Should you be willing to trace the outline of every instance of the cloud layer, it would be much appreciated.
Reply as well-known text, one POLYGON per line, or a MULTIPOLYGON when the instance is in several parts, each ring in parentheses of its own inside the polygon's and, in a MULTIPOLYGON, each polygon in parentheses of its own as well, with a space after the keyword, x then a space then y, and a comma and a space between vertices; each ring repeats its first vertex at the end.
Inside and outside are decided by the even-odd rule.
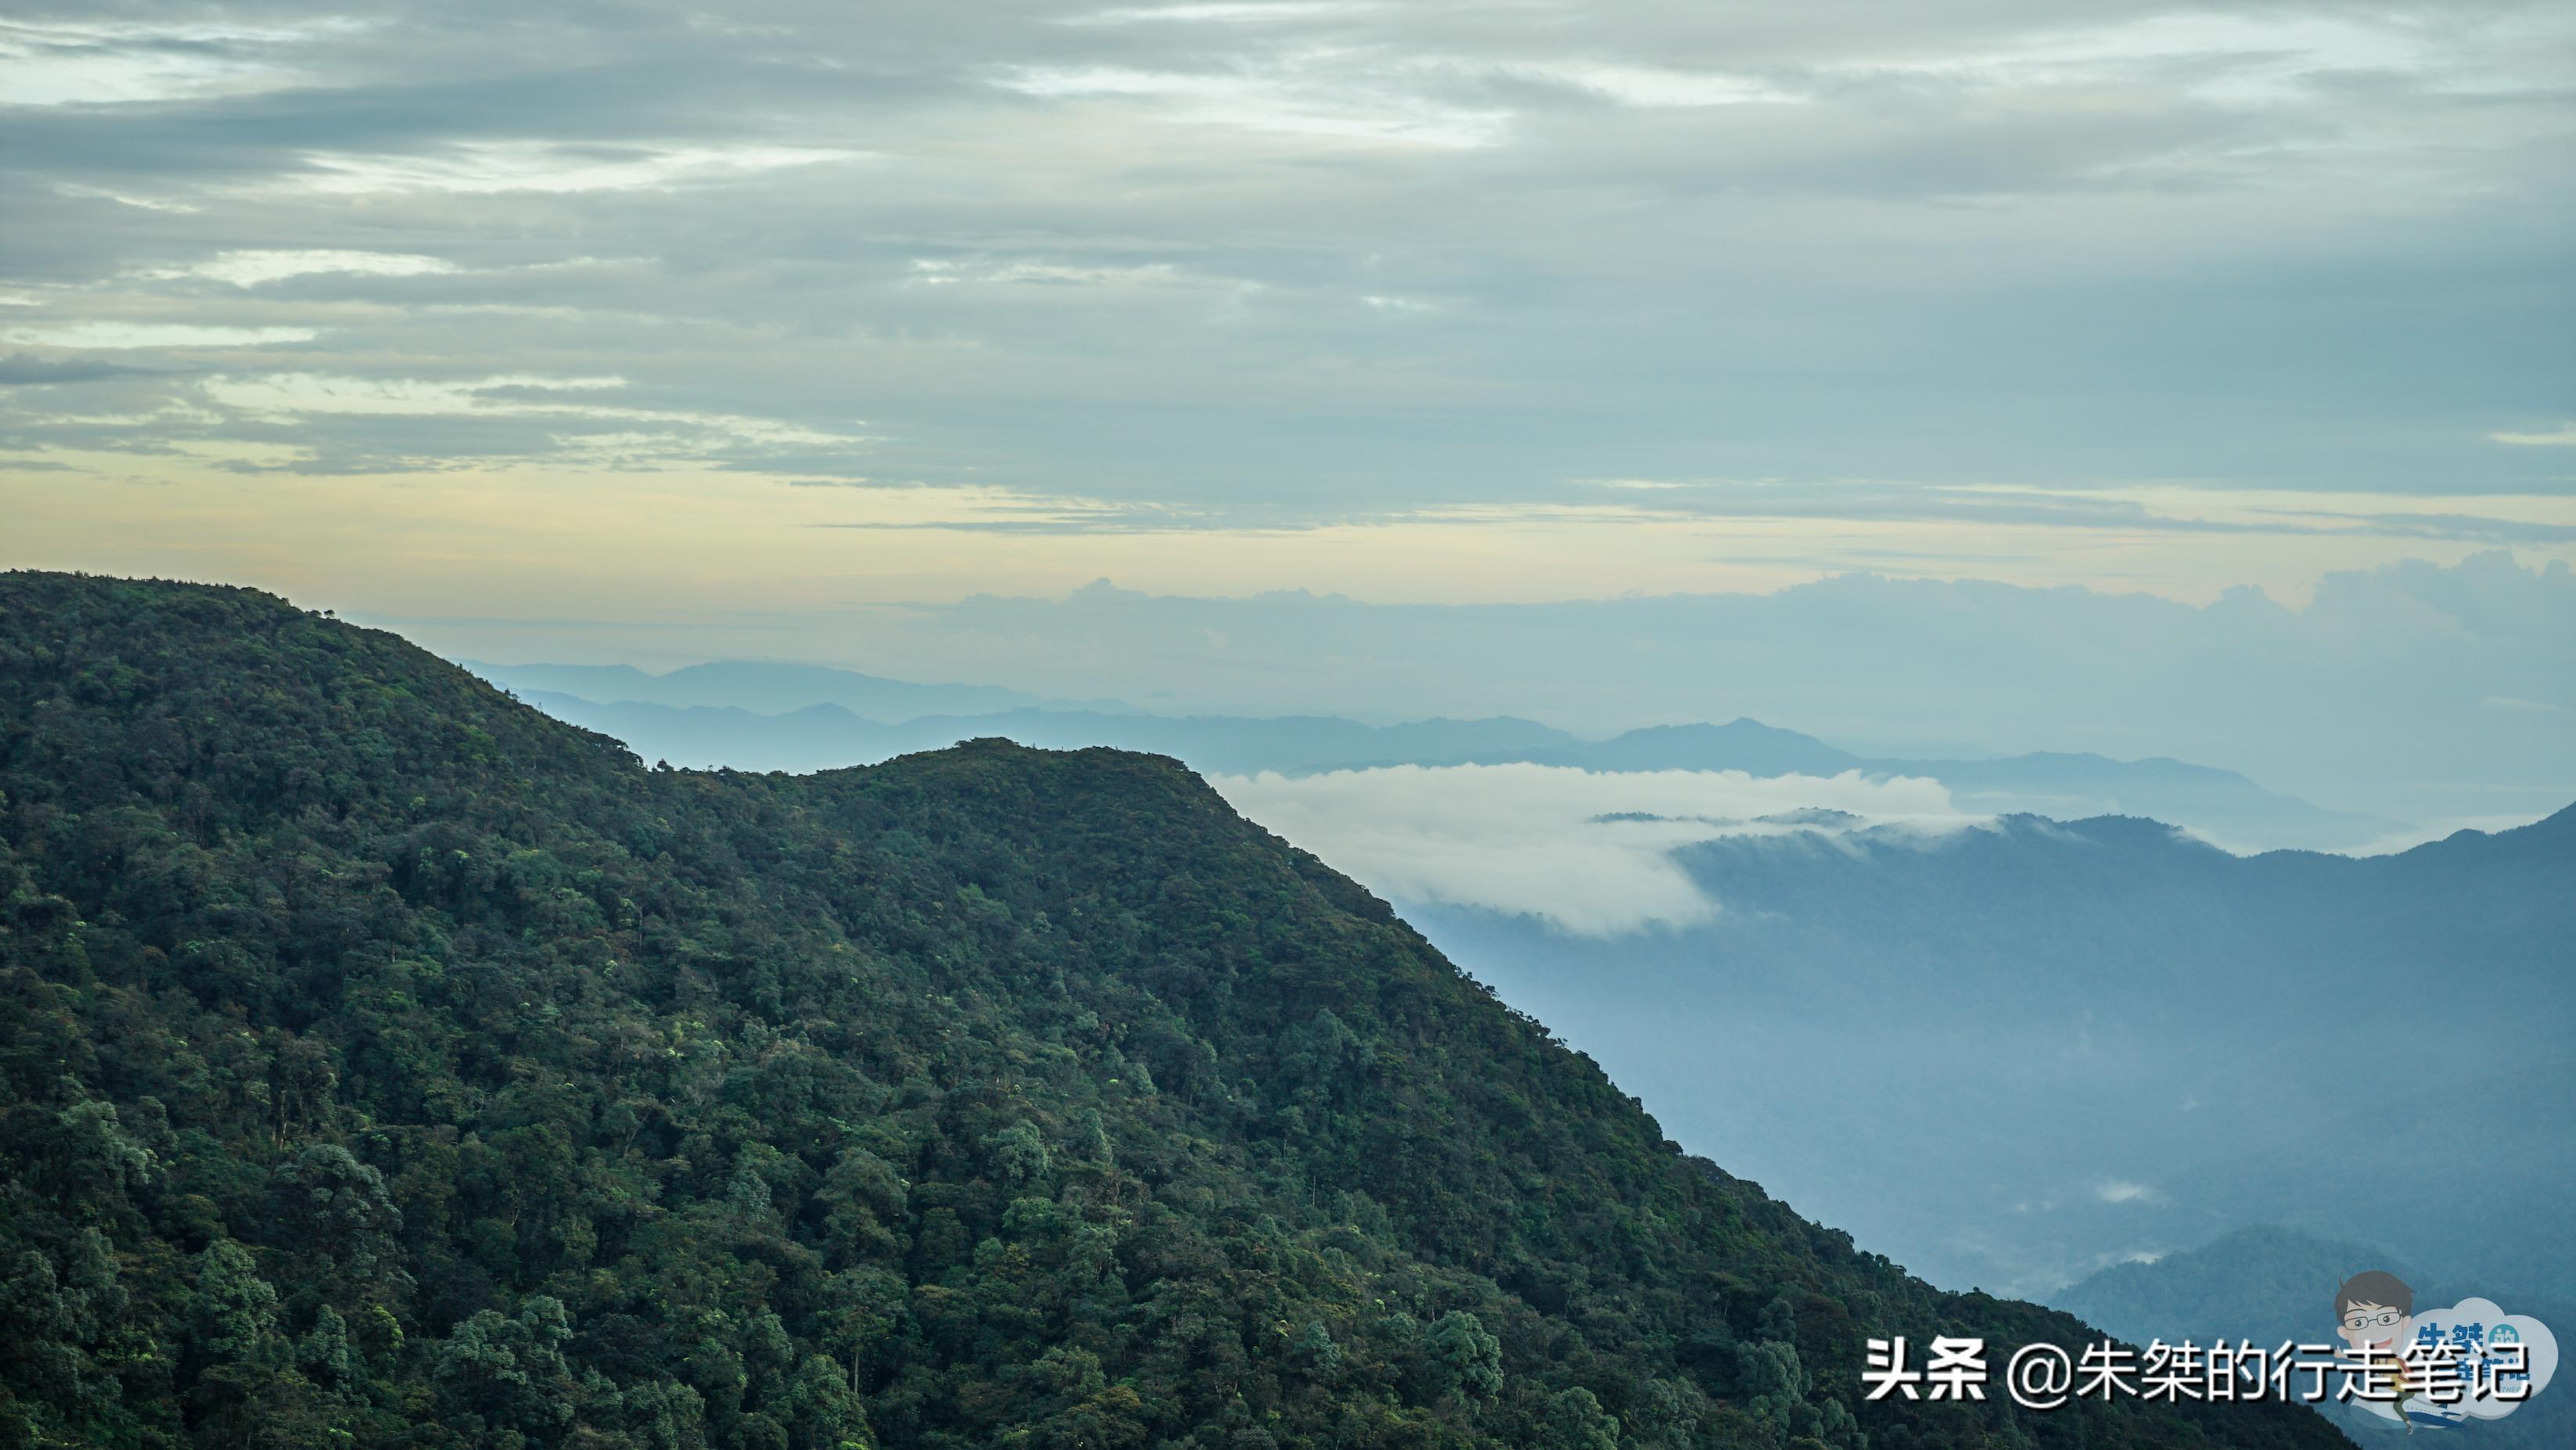
POLYGON ((2571 388, 2569 14, 2522 0, 2361 9, 2320 0, 2225 12, 2132 0, 2071 15, 2059 6, 1422 5, 1343 0, 1126 6, 1020 1, 834 15, 797 5, 342 9, 304 3, 20 6, 0 29, 3 330, 47 368, 0 395, 0 469, 157 484, 229 475, 720 470, 744 506, 803 523, 760 484, 852 479, 945 491, 940 510, 846 510, 866 526, 1049 533, 1317 529, 1377 521, 1624 524, 1699 530, 1710 548, 1758 548, 1736 524, 1777 520, 1855 563, 1856 527, 2026 529, 2082 541, 2211 530, 2349 561, 2308 538, 2569 544, 2564 435, 2571 388), (212 378, 328 378, 413 397, 502 375, 626 380, 614 409, 289 410, 245 404, 212 378), (2233 507, 2225 497, 2248 488, 2397 497, 2396 506, 2233 507), (133 373, 86 366, 100 351, 149 360, 133 373))
POLYGON ((1289 778, 1275 773, 1211 777, 1211 783, 1243 814, 1389 898, 1536 916, 1568 934, 1598 936, 1702 922, 1721 910, 1670 856, 1679 847, 1728 835, 1834 835, 1894 822, 1918 830, 1954 830, 1970 824, 1937 782, 1919 779, 1865 780, 1860 776, 1755 778, 1736 771, 1591 772, 1567 767, 1512 764, 1446 767, 1400 766, 1289 778))

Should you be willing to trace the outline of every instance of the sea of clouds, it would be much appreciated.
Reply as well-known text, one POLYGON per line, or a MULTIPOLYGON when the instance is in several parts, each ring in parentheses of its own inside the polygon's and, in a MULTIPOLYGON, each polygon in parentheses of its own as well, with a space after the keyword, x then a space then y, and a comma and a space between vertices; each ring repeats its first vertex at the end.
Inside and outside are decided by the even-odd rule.
POLYGON ((1596 772, 1570 767, 1518 763, 1432 767, 1404 765, 1291 777, 1273 773, 1213 776, 1210 783, 1246 816, 1388 897, 1538 916, 1567 934, 1598 936, 1704 922, 1721 909, 1672 857, 1680 847, 1729 835, 1839 834, 1887 825, 1942 832, 1973 826, 1984 818, 1957 811, 1942 783, 1926 778, 1865 779, 1860 775, 1754 777, 1738 771, 1596 772))

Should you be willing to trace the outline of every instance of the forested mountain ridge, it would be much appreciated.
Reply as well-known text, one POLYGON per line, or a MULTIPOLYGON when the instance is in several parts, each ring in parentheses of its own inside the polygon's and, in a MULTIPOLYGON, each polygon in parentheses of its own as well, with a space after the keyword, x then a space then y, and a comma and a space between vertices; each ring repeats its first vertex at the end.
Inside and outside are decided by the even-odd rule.
POLYGON ((137 1446, 1629 1446, 2307 1445, 2337 1443, 2321 1420, 2286 1407, 2089 1404, 2029 1417, 2005 1404, 1862 1403, 1856 1377, 1868 1333, 2080 1339, 2076 1321, 2029 1305, 1939 1293, 1678 1150, 1595 1068, 1465 979, 1360 888, 1248 824, 1173 762, 1100 750, 1058 755, 987 743, 812 778, 647 770, 613 742, 554 722, 390 635, 350 628, 246 590, 25 573, 0 576, 0 1055, 8 1176, 0 1188, 0 1444, 137 1446))

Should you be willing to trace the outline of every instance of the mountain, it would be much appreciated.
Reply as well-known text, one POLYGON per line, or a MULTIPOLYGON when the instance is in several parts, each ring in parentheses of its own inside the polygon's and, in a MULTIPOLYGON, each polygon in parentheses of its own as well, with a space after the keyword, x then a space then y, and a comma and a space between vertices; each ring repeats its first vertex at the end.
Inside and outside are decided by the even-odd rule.
POLYGON ((1238 817, 1174 761, 1115 752, 1043 753, 993 741, 810 778, 650 770, 609 739, 561 724, 406 644, 240 590, 18 572, 0 578, 0 1134, 0 1438, 30 1445, 763 1447, 1836 1446, 2328 1446, 2328 1427, 2290 1406, 2079 1402, 2042 1420, 2004 1402, 1863 1401, 1856 1380, 1869 1334, 2080 1342, 2081 1324, 2036 1306, 1936 1291, 1672 1143, 1598 1068, 1462 975, 1374 898, 1238 817))
POLYGON ((806 771, 869 763, 980 738, 1003 738, 1038 748, 1061 749, 1107 746, 1170 755, 1211 774, 1268 771, 1297 774, 1426 758, 1442 761, 1482 755, 1512 758, 1574 744, 1573 737, 1534 722, 1504 717, 1373 726, 1334 717, 1169 717, 1051 708, 963 716, 938 714, 886 723, 860 718, 838 705, 816 705, 773 716, 742 710, 595 701, 535 691, 524 698, 554 717, 622 740, 644 758, 736 769, 806 771))
POLYGON ((1833 776, 1849 770, 1870 771, 1871 762, 1806 735, 1741 718, 1724 725, 1696 724, 1650 727, 1629 731, 1608 740, 1555 751, 1534 758, 1540 763, 1575 765, 1594 770, 1738 770, 1764 777, 1794 774, 1833 776))
POLYGON ((497 685, 523 695, 542 692, 601 702, 638 702, 678 708, 736 709, 763 716, 779 715, 820 705, 834 706, 869 720, 898 721, 929 715, 1004 712, 1041 703, 1036 696, 992 686, 913 683, 824 666, 738 661, 710 662, 653 674, 629 666, 503 665, 461 660, 466 669, 497 685))
MULTIPOLYGON (((2183 824, 2234 848, 2352 849, 2401 832, 2399 822, 2330 810, 2270 791, 2237 773, 2165 759, 2124 762, 2087 754, 2040 753, 2002 759, 1867 758, 1756 720, 1649 727, 1593 743, 1522 718, 1433 719, 1379 728, 1336 717, 1165 717, 1120 710, 1021 707, 984 714, 912 709, 925 696, 885 700, 875 712, 785 682, 846 672, 786 673, 729 701, 714 686, 739 674, 792 667, 708 665, 654 677, 622 667, 471 667, 558 717, 622 740, 648 760, 743 769, 807 771, 867 763, 989 735, 1049 749, 1101 745, 1169 754, 1206 773, 1300 773, 1394 765, 1538 763, 1600 771, 1735 770, 1758 776, 1809 775, 1927 776, 1941 780, 1964 811, 2073 817, 2130 813, 2183 824), (694 679, 688 705, 658 698, 661 680, 694 679)), ((900 686, 935 693, 956 687, 900 686)))
POLYGON ((2277 1224, 2243 1228, 2198 1247, 2152 1259, 2111 1265, 2047 1297, 2049 1301, 2115 1333, 2145 1341, 2158 1337, 2249 1338, 2265 1344, 2332 1338, 2334 1291, 2349 1277, 2369 1270, 2389 1271, 2416 1288, 2419 1305, 2457 1303, 2418 1271, 2380 1249, 2354 1241, 2331 1239, 2277 1224))
POLYGON ((2566 945, 2576 938, 2576 809, 2514 831, 2462 834, 2400 854, 2360 859, 2293 852, 2234 857, 2148 820, 2110 818, 2063 823, 2022 816, 1946 834, 1817 826, 1774 838, 1734 837, 1681 848, 1672 858, 1716 912, 1706 923, 1605 939, 1570 936, 1533 917, 1421 900, 1397 904, 1448 956, 1559 1031, 1659 1108, 1675 1137, 1793 1195, 1939 1283, 2039 1295, 2121 1258, 2176 1250, 2251 1221, 2294 1221, 2472 1275, 2576 1298, 2576 1245, 2528 1227, 2558 1217, 2576 1188, 2576 991, 2566 945))
MULTIPOLYGON (((2265 1346, 2332 1339, 2334 1290, 2351 1275, 2371 1269, 2393 1273, 2413 1290, 2418 1310, 2453 1305, 2475 1296, 2497 1302, 2509 1313, 2534 1315, 2554 1330, 2576 1326, 2576 1303, 2537 1297, 2513 1285, 2432 1277, 2368 1244, 2326 1238, 2293 1228, 2267 1224, 2238 1230, 2201 1246, 2150 1261, 2116 1264, 2048 1297, 2048 1302, 2135 1343, 2248 1339, 2265 1346)), ((2576 1442, 2576 1397, 2553 1386, 2507 1417, 2476 1427, 2477 1444, 2506 1450, 2556 1450, 2576 1442)), ((2366 1443, 2395 1429, 2384 1419, 2329 1407, 2325 1413, 2366 1443)))
POLYGON ((1740 718, 1726 725, 1661 726, 1627 732, 1610 740, 1527 756, 1537 761, 1600 770, 1740 770, 1757 777, 1796 774, 1830 776, 1853 770, 1870 777, 1915 776, 1940 780, 1961 810, 1998 815, 2033 814, 2065 820, 2109 814, 2139 816, 2184 825, 2232 848, 2348 849, 2371 844, 2403 830, 2402 822, 2328 809, 2265 789, 2239 773, 2163 758, 2121 761, 2094 754, 2043 752, 1998 758, 1898 758, 1855 755, 1799 733, 1740 718))
POLYGON ((2183 825, 2221 845, 2236 850, 2352 850, 2369 848, 2408 831, 2404 823, 2383 817, 2332 810, 2264 788, 2240 773, 2159 757, 2124 762, 2089 753, 2040 752, 1996 759, 1875 760, 1863 769, 1872 774, 1931 776, 1946 784, 1960 809, 2001 815, 2028 814, 2067 820, 2106 815, 2143 817, 2183 825))

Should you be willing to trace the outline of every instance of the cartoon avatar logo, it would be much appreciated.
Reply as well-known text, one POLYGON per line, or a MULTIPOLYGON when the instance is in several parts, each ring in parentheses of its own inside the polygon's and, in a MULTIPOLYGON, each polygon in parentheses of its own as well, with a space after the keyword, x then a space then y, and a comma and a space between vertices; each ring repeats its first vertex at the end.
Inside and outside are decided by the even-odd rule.
POLYGON ((2418 1428, 2451 1428, 2466 1417, 2456 1405, 2427 1398, 2425 1376, 2408 1352, 2415 1344, 2417 1324, 2412 1287, 2382 1270, 2353 1275, 2337 1293, 2338 1333, 2350 1350, 2352 1360, 2384 1373, 2387 1398, 2360 1400, 2362 1410, 2412 1432, 2418 1428))
POLYGON ((2393 1356, 2402 1350, 2413 1327, 2413 1293, 2409 1286, 2391 1274, 2378 1270, 2354 1275, 2339 1288, 2336 1299, 2339 1332, 2357 1359, 2376 1354, 2393 1356))
POLYGON ((2337 1334, 2349 1352, 2348 1364, 2369 1366, 2382 1375, 2382 1395, 2355 1401, 2354 1407, 2391 1429, 2450 1428, 2474 1420, 2501 1419, 2548 1385, 2558 1359, 2555 1339, 2545 1324, 2529 1315, 2509 1315, 2492 1301, 2472 1297, 2450 1308, 2417 1313, 2412 1288, 2392 1274, 2371 1270, 2344 1281, 2336 1295, 2337 1334))

